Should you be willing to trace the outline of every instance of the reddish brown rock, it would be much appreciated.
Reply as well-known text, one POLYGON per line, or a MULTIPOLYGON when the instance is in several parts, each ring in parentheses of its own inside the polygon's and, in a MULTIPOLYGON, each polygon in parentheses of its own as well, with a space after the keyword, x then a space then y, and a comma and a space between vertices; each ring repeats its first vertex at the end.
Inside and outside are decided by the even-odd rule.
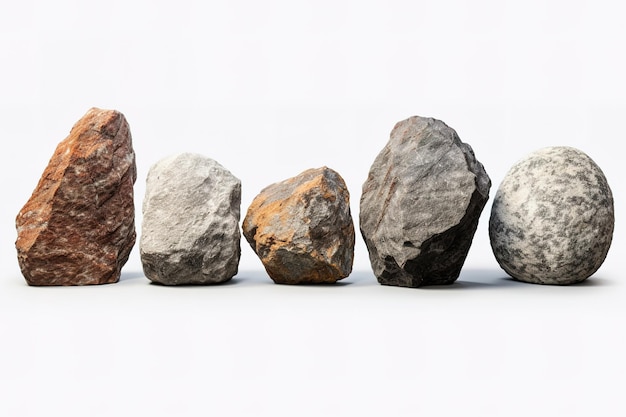
POLYGON ((248 210, 242 226, 244 235, 262 262, 268 274, 278 284, 333 283, 349 275, 352 268, 355 237, 349 202, 349 193, 344 181, 338 173, 326 167, 316 169, 310 169, 293 178, 266 187, 253 201, 248 210))
POLYGON ((73 127, 68 137, 59 144, 31 197, 16 217, 18 237, 16 243, 20 268, 29 285, 81 285, 112 283, 119 281, 120 271, 127 260, 136 238, 134 218, 133 185, 136 179, 135 157, 128 123, 122 114, 116 111, 92 108, 73 127))

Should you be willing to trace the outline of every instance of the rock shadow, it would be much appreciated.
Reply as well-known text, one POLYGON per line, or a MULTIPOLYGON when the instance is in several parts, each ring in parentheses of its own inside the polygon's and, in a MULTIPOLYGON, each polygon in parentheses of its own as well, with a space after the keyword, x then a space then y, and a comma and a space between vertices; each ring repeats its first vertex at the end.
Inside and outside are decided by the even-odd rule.
POLYGON ((167 285, 157 282, 149 281, 149 285, 157 287, 174 288, 196 288, 194 289, 217 287, 227 287, 235 285, 241 282, 235 277, 227 281, 219 283, 194 284, 189 284, 167 285))
POLYGON ((144 274, 143 271, 122 271, 120 277, 119 282, 134 280, 141 278, 147 279, 144 274))

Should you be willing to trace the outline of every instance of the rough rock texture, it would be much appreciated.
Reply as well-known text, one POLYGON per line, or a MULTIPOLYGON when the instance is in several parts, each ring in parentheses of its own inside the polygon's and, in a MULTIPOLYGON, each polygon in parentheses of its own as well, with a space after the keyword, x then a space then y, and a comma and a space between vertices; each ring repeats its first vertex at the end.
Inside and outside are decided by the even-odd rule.
POLYGON ((536 151, 514 165, 505 177, 498 190, 492 208, 489 229, 490 240, 495 257, 502 268, 515 279, 531 283, 564 285, 583 281, 594 273, 602 264, 610 247, 614 226, 614 210, 612 194, 604 174, 591 158, 579 150, 568 147, 551 147, 536 151))
POLYGON ((252 202, 243 223, 243 234, 261 260, 267 272, 275 283, 284 284, 317 283, 333 283, 349 275, 352 268, 355 236, 353 222, 350 212, 349 193, 344 181, 338 173, 326 167, 316 169, 310 169, 293 178, 268 186, 252 202))
POLYGON ((136 177, 135 155, 133 150, 129 126, 123 115, 116 111, 92 108, 73 127, 69 136, 58 145, 33 194, 17 216, 16 223, 18 235, 16 243, 19 265, 29 285, 79 285, 113 283, 119 280, 120 272, 135 242, 133 187, 136 177))
POLYGON ((141 258, 145 275, 152 281, 167 285, 192 284, 209 284, 225 282, 237 274, 240 255, 240 234, 239 227, 241 196, 241 181, 214 160, 199 155, 186 153, 165 158, 152 166, 147 176, 146 193, 143 205, 142 233, 140 243, 141 258))
POLYGON ((482 165, 476 159, 470 146, 462 142, 455 131, 439 120, 414 116, 395 125, 389 141, 374 161, 363 189, 360 205, 360 228, 368 250, 373 271, 381 284, 409 287, 437 284, 451 284, 457 279, 470 247, 480 214, 487 200, 491 182, 482 165))

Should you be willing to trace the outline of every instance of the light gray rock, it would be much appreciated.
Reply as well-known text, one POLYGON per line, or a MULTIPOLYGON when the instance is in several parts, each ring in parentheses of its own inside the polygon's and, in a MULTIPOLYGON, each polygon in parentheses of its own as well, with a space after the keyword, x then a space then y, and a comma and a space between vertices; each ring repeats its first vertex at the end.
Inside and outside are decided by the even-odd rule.
POLYGON ((396 124, 392 131, 390 139, 373 163, 363 189, 360 205, 360 229, 368 249, 373 271, 381 284, 409 287, 438 284, 451 284, 458 278, 472 241, 481 212, 487 200, 491 182, 482 165, 476 159, 470 146, 462 142, 455 131, 440 120, 415 116, 396 124))
POLYGON ((612 193, 603 172, 593 160, 580 150, 569 147, 550 147, 536 151, 515 164, 506 175, 499 188, 492 207, 489 228, 490 241, 495 257, 502 268, 515 279, 531 283, 565 285, 580 282, 591 276, 601 265, 606 257, 611 243, 614 226, 614 210, 612 193))
POLYGON ((355 238, 354 226, 350 211, 349 193, 344 181, 338 173, 326 167, 310 169, 294 177, 267 187, 254 199, 249 208, 243 223, 243 233, 274 282, 279 284, 332 283, 348 276, 352 269, 355 238))
POLYGON ((239 227, 241 196, 241 181, 215 161, 199 155, 186 153, 165 158, 152 166, 147 176, 146 193, 143 205, 143 219, 140 246, 141 258, 145 275, 152 281, 167 285, 192 284, 209 284, 225 282, 237 274, 240 255, 240 234, 239 227))

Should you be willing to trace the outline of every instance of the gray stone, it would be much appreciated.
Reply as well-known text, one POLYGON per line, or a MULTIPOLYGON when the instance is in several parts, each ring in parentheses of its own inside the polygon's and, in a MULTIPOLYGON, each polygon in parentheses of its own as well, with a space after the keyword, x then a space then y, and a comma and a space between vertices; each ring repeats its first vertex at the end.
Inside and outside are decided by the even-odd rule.
POLYGON ((262 262, 268 274, 274 282, 280 284, 333 283, 349 275, 352 268, 355 238, 354 228, 349 206, 349 193, 344 181, 338 173, 326 167, 316 169, 310 169, 293 178, 266 187, 252 202, 243 223, 243 233, 249 243, 262 262))
POLYGON ((143 205, 143 219, 140 246, 141 258, 145 275, 152 281, 166 285, 193 284, 209 284, 225 282, 237 274, 240 255, 240 234, 239 227, 241 196, 241 182, 220 164, 211 159, 198 155, 186 153, 165 158, 152 166, 147 176, 146 193, 143 205))
POLYGON ((428 285, 451 284, 457 279, 470 247, 483 208, 487 200, 491 182, 482 165, 476 159, 470 146, 462 142, 455 131, 439 120, 414 116, 395 125, 389 141, 374 161, 364 184, 360 205, 360 229, 368 249, 373 271, 381 284, 409 287, 428 285))
POLYGON ((529 283, 566 285, 583 281, 596 272, 606 257, 611 243, 614 226, 614 210, 612 193, 603 172, 590 157, 581 151, 570 147, 550 147, 536 151, 514 165, 506 175, 499 188, 492 207, 489 229, 490 240, 494 255, 502 268, 515 279, 529 283))

